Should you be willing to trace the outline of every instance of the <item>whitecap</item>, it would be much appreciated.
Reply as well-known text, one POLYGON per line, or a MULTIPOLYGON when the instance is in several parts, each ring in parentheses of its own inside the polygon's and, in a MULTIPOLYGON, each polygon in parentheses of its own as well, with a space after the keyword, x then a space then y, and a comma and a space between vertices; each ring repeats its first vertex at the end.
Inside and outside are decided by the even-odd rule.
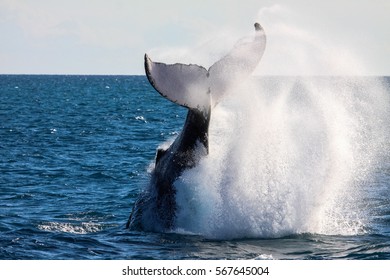
POLYGON ((138 120, 142 121, 146 123, 147 123, 146 119, 142 116, 136 116, 135 119, 138 120))
POLYGON ((83 222, 80 224, 65 223, 57 222, 49 222, 38 225, 38 229, 49 232, 61 232, 77 234, 86 234, 91 233, 98 232, 102 230, 102 225, 97 223, 91 222, 83 222))
POLYGON ((262 254, 254 258, 254 260, 275 260, 275 259, 272 255, 272 254, 262 254))

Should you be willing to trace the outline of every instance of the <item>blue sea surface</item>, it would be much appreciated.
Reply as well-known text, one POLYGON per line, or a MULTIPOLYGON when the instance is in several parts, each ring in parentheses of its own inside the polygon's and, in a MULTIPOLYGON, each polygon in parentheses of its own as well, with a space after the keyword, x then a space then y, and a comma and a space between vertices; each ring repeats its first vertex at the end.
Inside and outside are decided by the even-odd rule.
MULTIPOLYGON (((183 232, 158 233, 131 231, 124 228, 137 196, 148 182, 150 166, 153 162, 156 148, 179 133, 185 119, 186 109, 165 100, 151 87, 145 76, 0 75, 0 259, 268 259, 390 259, 390 160, 386 155, 377 162, 372 176, 365 183, 365 196, 361 202, 367 223, 363 225, 364 231, 351 234, 323 234, 306 232, 275 236, 262 236, 246 238, 215 238, 183 232)), ((390 95, 390 78, 384 78, 387 88, 390 95)), ((280 84, 284 78, 274 77, 280 84)), ((382 148, 384 152, 390 149, 388 145, 382 148)))

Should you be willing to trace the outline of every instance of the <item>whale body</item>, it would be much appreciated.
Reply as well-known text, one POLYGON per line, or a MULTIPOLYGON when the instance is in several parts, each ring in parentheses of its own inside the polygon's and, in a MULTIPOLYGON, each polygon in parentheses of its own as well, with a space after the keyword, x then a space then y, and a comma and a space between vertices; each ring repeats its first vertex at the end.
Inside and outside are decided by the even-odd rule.
POLYGON ((201 158, 208 154, 208 133, 212 109, 216 106, 227 93, 230 87, 240 82, 249 76, 256 68, 265 50, 266 40, 264 30, 259 24, 255 22, 255 34, 240 40, 228 54, 207 69, 201 66, 190 64, 166 64, 152 61, 145 53, 144 64, 147 78, 156 91, 169 100, 188 109, 187 116, 182 130, 168 149, 157 149, 154 169, 151 173, 150 181, 147 187, 139 196, 133 208, 127 223, 125 227, 136 230, 159 231, 168 231, 174 229, 177 208, 175 182, 185 170, 195 167, 201 158))

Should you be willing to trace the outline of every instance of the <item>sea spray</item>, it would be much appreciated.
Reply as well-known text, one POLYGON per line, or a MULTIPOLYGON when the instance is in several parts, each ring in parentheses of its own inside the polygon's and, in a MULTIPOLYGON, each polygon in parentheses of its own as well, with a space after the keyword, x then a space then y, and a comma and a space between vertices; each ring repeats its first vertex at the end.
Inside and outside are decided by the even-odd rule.
POLYGON ((178 230, 218 239, 257 237, 277 237, 293 234, 305 233, 336 234, 358 234, 364 231, 366 219, 364 210, 356 208, 357 203, 361 198, 361 187, 367 180, 378 162, 389 131, 385 118, 389 111, 389 100, 383 85, 375 78, 345 78, 328 77, 306 78, 268 77, 253 81, 242 86, 214 109, 209 131, 210 153, 198 166, 184 172, 176 182, 178 210, 176 225, 178 230))

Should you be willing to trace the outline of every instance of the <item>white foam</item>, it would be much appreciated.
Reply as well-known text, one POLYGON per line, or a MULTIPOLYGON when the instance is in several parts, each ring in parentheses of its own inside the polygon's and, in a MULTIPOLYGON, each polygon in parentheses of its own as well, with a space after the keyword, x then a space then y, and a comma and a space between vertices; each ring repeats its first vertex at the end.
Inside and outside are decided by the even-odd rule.
POLYGON ((78 234, 86 234, 96 232, 98 232, 102 230, 102 226, 100 224, 92 222, 83 222, 79 224, 66 223, 56 222, 50 222, 38 225, 39 230, 41 230, 51 232, 62 232, 78 234))
POLYGON ((147 121, 144 116, 136 116, 135 119, 137 120, 144 121, 142 122, 147 123, 147 121))
POLYGON ((210 126, 210 153, 197 167, 186 171, 176 183, 178 208, 177 227, 182 231, 219 239, 253 237, 276 237, 304 232, 327 234, 357 234, 363 232, 365 222, 364 211, 357 209, 356 202, 362 199, 361 184, 371 173, 387 140, 389 131, 386 119, 389 112, 389 100, 383 85, 372 79, 331 79, 327 78, 287 79, 278 80, 274 79, 265 79, 259 84, 247 84, 214 109, 210 126))
POLYGON ((253 259, 256 260, 275 260, 275 258, 271 255, 273 254, 267 255, 269 254, 262 254, 253 259))

